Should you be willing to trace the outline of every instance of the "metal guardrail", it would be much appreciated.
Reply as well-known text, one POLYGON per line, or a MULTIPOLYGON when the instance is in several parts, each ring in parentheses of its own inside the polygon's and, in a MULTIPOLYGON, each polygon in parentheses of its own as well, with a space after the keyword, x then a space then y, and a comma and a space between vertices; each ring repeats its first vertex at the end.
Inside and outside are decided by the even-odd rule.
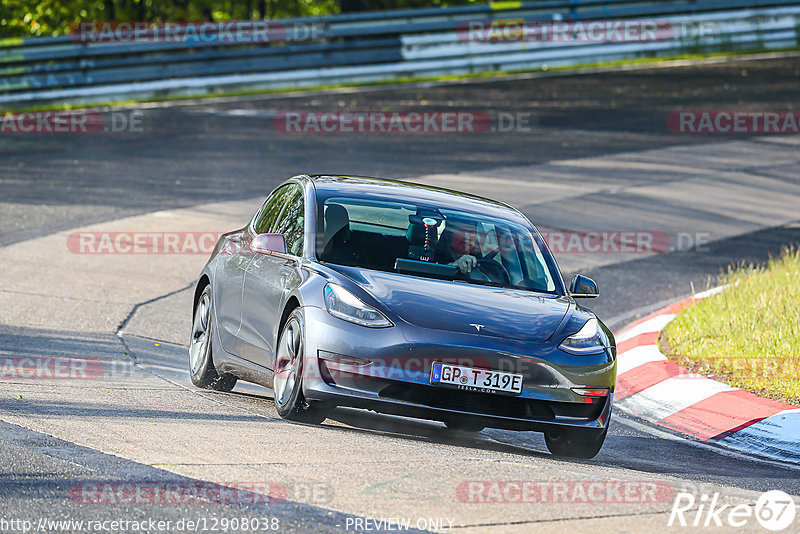
POLYGON ((367 13, 272 21, 282 28, 313 28, 312 38, 304 41, 240 42, 211 34, 211 39, 174 42, 95 42, 76 40, 75 35, 43 38, 0 40, 0 102, 7 105, 63 101, 106 101, 174 95, 190 95, 223 90, 285 88, 332 84, 389 81, 400 78, 466 74, 491 71, 514 71, 694 52, 785 49, 800 46, 800 6, 793 0, 696 0, 652 3, 638 0, 552 0, 544 2, 512 3, 510 9, 498 9, 498 4, 367 13), (582 40, 470 40, 463 33, 469 22, 518 20, 574 23, 586 20, 652 20, 672 29, 672 33, 652 41, 582 40), (714 31, 689 34, 683 29, 707 27, 714 31))

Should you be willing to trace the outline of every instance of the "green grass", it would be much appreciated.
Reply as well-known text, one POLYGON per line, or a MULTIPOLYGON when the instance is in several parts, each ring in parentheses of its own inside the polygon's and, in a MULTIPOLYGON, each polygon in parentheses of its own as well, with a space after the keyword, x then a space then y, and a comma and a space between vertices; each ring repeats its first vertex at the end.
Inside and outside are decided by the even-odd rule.
POLYGON ((769 52, 783 52, 800 50, 799 47, 783 49, 778 51, 758 49, 759 50, 698 53, 688 53, 659 57, 652 57, 589 63, 576 65, 507 71, 489 71, 456 75, 401 77, 388 80, 339 84, 324 84, 294 88, 220 90, 201 94, 175 95, 148 98, 90 102, 77 104, 69 103, 55 103, 15 106, 11 104, 7 105, 8 110, 17 113, 21 112, 52 111, 112 106, 129 106, 147 102, 165 102, 226 97, 238 97, 311 91, 332 90, 347 88, 364 87, 427 82, 447 82, 544 72, 563 72, 595 68, 609 68, 613 67, 658 65, 667 62, 687 60, 699 60, 713 58, 733 58, 769 52))
POLYGON ((763 396, 796 404, 800 403, 800 249, 790 249, 764 267, 742 266, 730 268, 723 278, 728 287, 718 294, 698 302, 680 313, 662 332, 660 342, 662 350, 670 359, 694 371, 763 396))

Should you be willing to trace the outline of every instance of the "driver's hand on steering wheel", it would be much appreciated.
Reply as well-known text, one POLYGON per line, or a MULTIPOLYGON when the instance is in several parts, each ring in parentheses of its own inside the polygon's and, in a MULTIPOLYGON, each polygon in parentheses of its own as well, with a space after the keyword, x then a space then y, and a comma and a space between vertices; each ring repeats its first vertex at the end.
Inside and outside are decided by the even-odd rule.
POLYGON ((471 255, 462 255, 459 259, 449 264, 455 266, 459 269, 462 274, 466 274, 471 273, 473 269, 477 263, 477 258, 471 255))

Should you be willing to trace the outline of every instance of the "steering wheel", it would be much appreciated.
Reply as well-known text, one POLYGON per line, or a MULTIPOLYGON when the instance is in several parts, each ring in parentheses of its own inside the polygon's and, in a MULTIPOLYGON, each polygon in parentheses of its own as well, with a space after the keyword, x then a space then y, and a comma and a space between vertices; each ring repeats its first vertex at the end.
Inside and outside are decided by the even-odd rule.
POLYGON ((476 269, 489 278, 491 281, 496 282, 501 279, 504 285, 510 285, 510 276, 506 268, 502 264, 485 257, 477 260, 476 269))

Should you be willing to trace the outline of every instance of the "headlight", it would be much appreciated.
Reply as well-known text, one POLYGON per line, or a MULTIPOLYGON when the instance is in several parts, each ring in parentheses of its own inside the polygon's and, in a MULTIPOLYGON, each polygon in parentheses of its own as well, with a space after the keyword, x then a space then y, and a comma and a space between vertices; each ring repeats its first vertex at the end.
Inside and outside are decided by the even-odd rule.
POLYGON ((593 318, 588 320, 578 332, 564 339, 558 348, 571 354, 578 355, 582 355, 598 353, 604 351, 607 345, 607 337, 599 325, 597 319, 593 318))
POLYGON ((380 328, 393 326, 393 323, 379 311, 363 302, 350 292, 339 286, 334 284, 327 284, 324 289, 324 294, 326 306, 328 311, 332 316, 366 327, 380 328))

